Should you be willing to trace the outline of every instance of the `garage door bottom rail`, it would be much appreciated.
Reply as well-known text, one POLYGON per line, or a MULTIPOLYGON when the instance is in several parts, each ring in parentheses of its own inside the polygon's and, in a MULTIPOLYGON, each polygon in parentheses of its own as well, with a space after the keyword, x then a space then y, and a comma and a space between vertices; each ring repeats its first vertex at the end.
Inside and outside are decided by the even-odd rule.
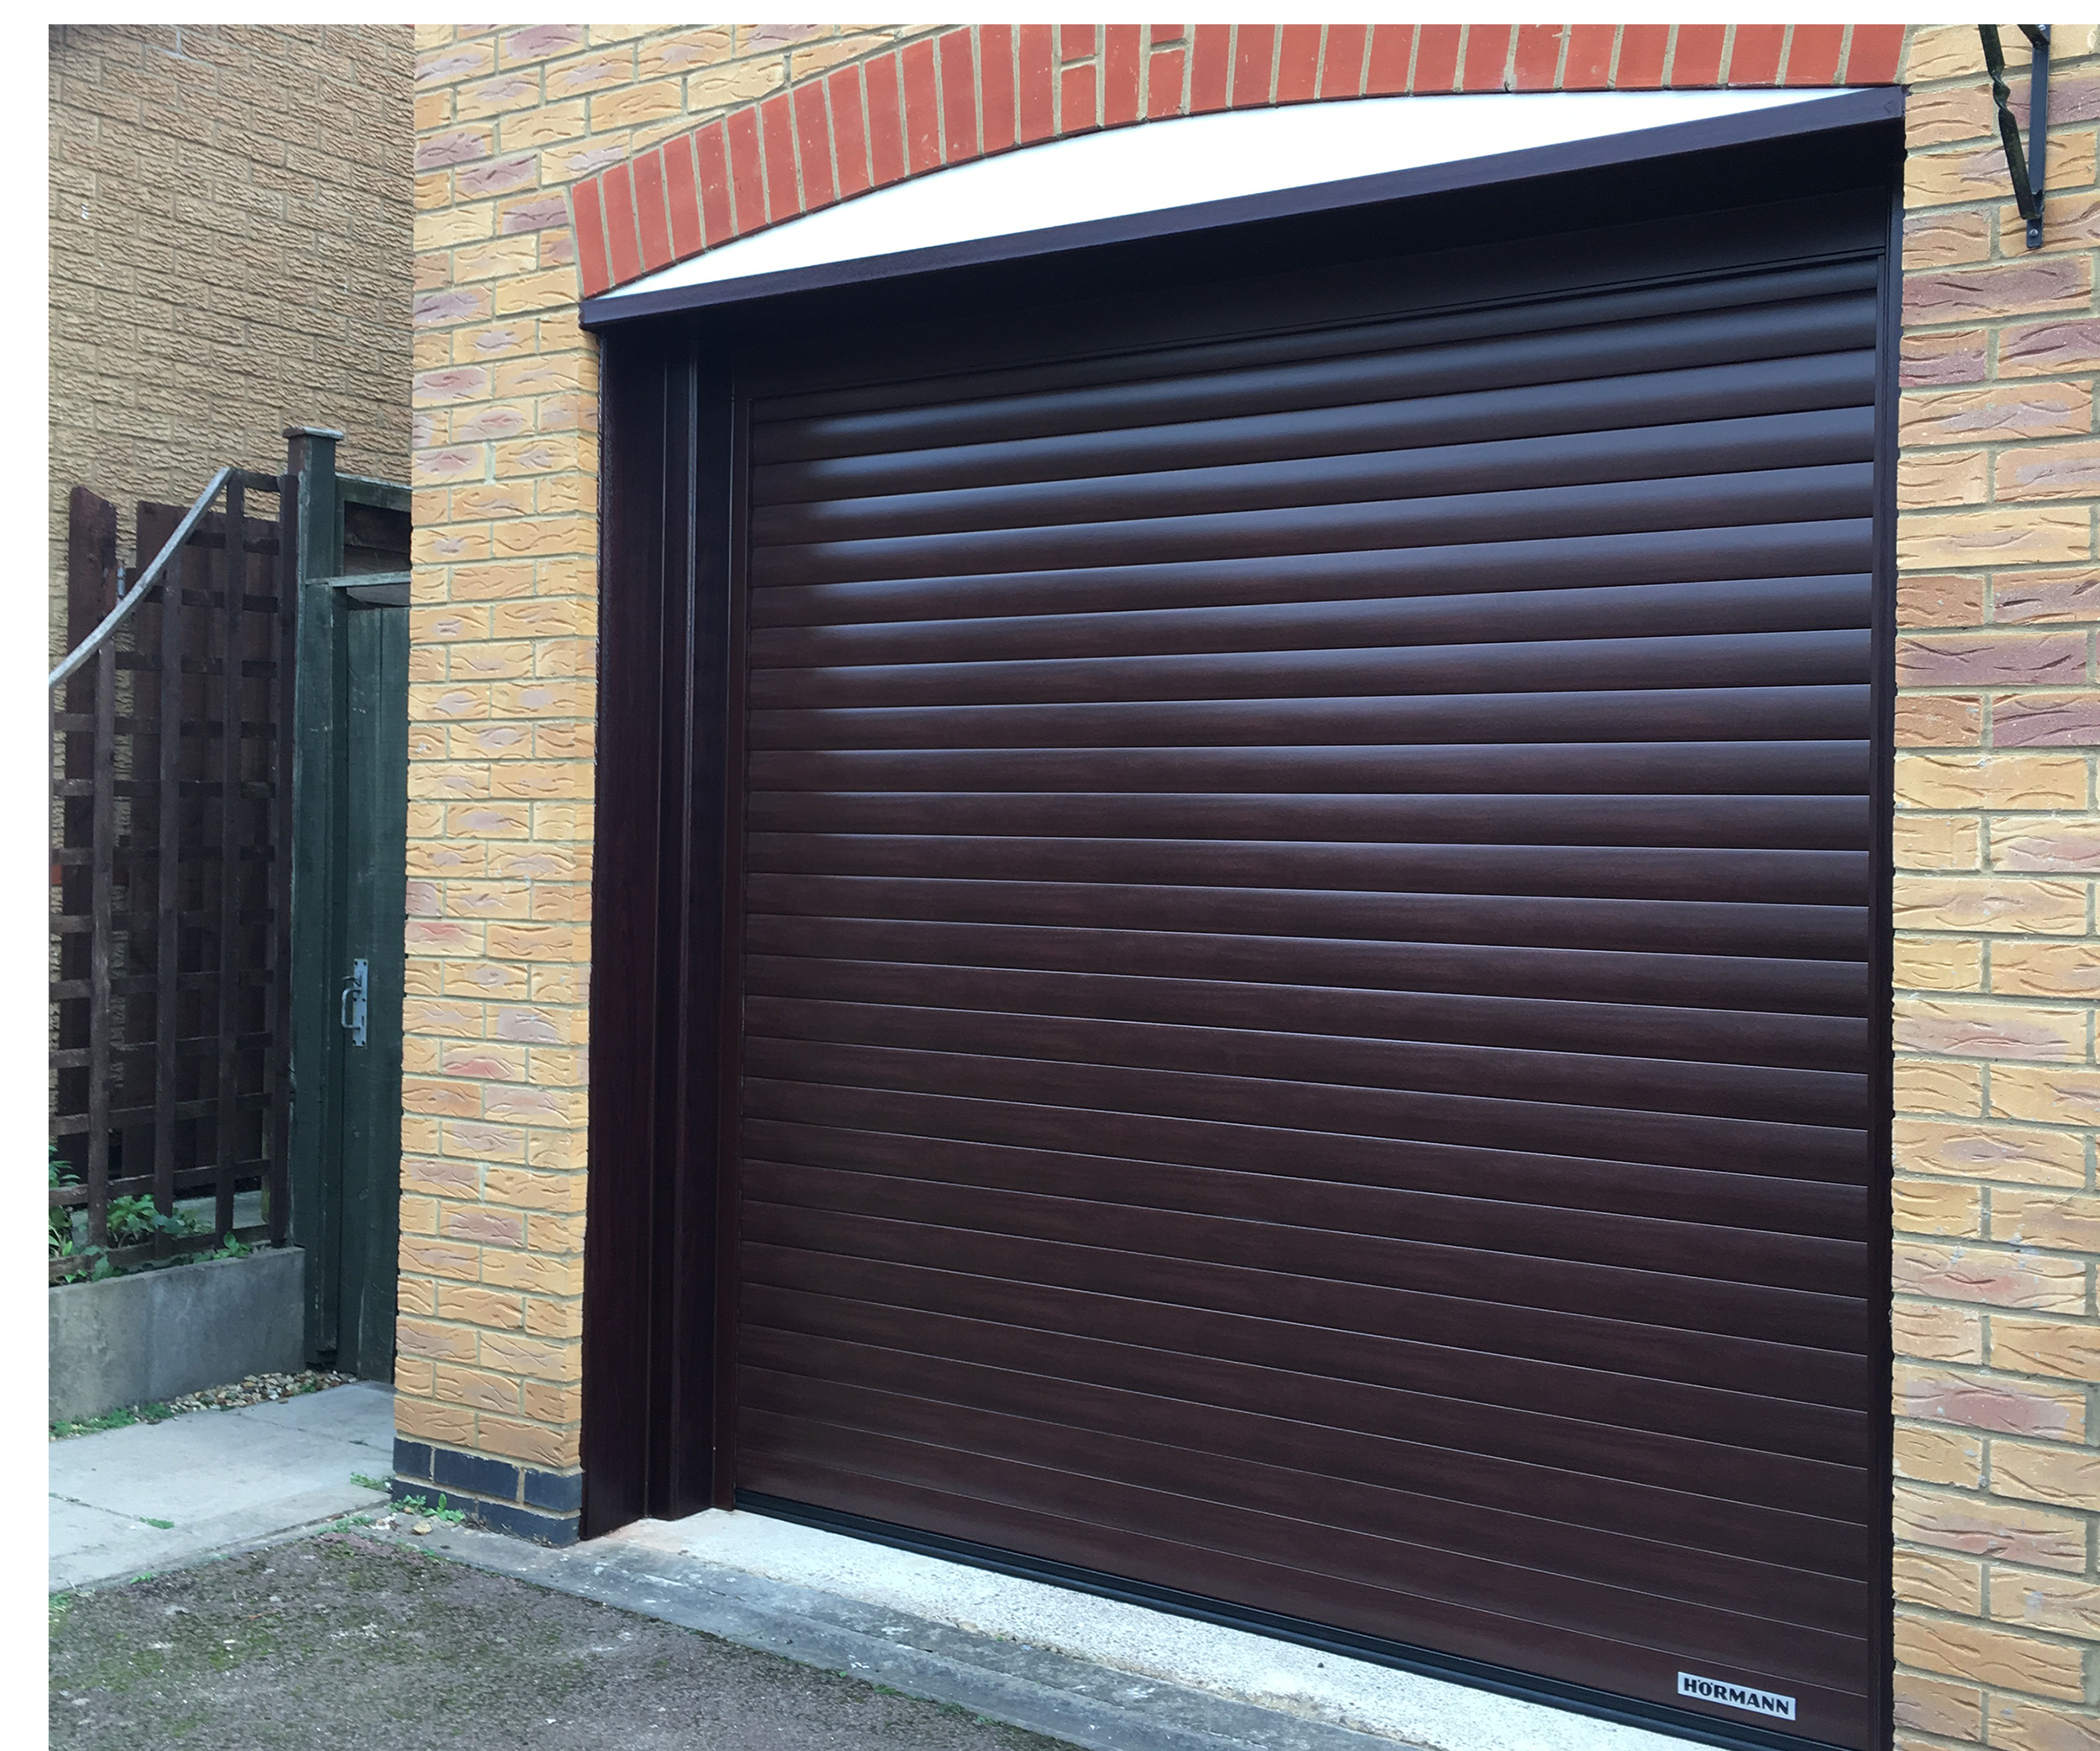
POLYGON ((1048 1559, 740 1488, 734 1496, 735 1508, 941 1559, 1298 1643, 1326 1652, 1462 1684, 1630 1727, 1663 1731, 1695 1743, 1754 1751, 1834 1751, 1820 1741, 1708 1717, 1495 1665, 1048 1559))

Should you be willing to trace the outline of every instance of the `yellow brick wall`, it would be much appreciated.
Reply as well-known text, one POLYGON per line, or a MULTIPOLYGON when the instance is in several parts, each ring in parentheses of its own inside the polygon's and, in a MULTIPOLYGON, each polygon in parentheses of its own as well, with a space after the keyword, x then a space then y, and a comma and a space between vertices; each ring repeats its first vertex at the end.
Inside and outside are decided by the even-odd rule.
POLYGON ((400 1434, 557 1470, 577 1464, 593 769, 598 453, 595 348, 580 329, 566 186, 666 135, 801 77, 886 47, 920 28, 774 24, 660 27, 419 27, 417 35, 414 402, 415 568, 412 618, 409 860, 398 1422, 400 1434))
POLYGON ((404 25, 52 26, 49 62, 49 535, 54 656, 64 644, 67 496, 79 484, 116 502, 127 559, 134 506, 141 497, 188 505, 223 463, 280 471, 287 423, 320 423, 344 429, 343 469, 400 480, 408 467, 408 256, 412 212, 411 31, 404 25))
POLYGON ((1973 27, 1921 32, 1908 55, 1895 829, 1895 1333, 1899 1742, 2078 1751, 2100 1746, 2100 1580, 2093 1562, 2100 1468, 2090 1398, 2100 1368, 2093 1278, 2100 1226, 2091 1155, 2100 1102, 2092 1030, 2100 972, 2092 891, 2100 860, 2093 752, 2100 738, 2093 642, 2100 604, 2093 534, 2100 462, 2092 397, 2100 347, 2094 281, 2100 214, 2094 160, 2100 81, 2093 26, 2055 26, 2046 247, 2032 254, 2012 202, 1973 27))
MULTIPOLYGON (((2091 392, 2100 365, 2095 133, 2100 91, 2093 26, 2057 26, 2049 247, 2030 254, 2010 202, 1972 27, 1913 32, 1905 276, 1896 823, 1895 1298, 1899 1742, 1912 1746, 1986 1744, 2024 1751, 2100 1751, 2100 1575, 2093 1559, 2100 1473, 2088 1401, 2100 1366, 2093 1276, 2100 1222, 2091 1155, 2100 1102, 2092 1023, 2100 975, 2091 888, 2100 857, 2093 750, 2100 745, 2100 578, 2093 535, 2100 468, 2091 392)), ((399 1413, 402 1433, 554 1468, 576 1463, 587 974, 595 487, 593 351, 574 325, 575 281, 562 186, 696 121, 919 27, 532 28, 420 33, 412 912, 399 1413)))

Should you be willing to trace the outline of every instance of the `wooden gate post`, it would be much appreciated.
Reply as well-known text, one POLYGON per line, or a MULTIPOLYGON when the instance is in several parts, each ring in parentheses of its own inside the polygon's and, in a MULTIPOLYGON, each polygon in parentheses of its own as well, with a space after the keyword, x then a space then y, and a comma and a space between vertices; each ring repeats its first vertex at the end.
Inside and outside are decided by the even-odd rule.
POLYGON ((287 493, 280 499, 287 548, 283 583, 293 602, 295 688, 292 726, 291 949, 289 996, 291 1110, 288 1154, 292 1240, 307 1250, 307 1342, 310 1360, 319 1361, 338 1348, 342 1181, 328 1169, 339 1126, 334 967, 330 953, 337 875, 327 851, 338 841, 338 817, 342 807, 342 742, 333 719, 344 683, 337 605, 324 580, 342 570, 343 536, 336 463, 342 431, 319 427, 288 427, 287 493))

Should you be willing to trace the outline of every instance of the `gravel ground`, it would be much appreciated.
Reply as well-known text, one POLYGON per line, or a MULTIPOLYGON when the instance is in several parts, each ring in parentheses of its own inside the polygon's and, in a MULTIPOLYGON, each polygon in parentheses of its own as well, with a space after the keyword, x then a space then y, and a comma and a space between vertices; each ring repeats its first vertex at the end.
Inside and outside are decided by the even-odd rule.
POLYGON ((329 1370, 308 1369, 295 1373, 266 1373, 246 1377, 236 1383, 210 1388, 168 1400, 165 1408, 175 1414, 206 1408, 227 1409, 268 1403, 353 1382, 357 1376, 329 1370))
POLYGON ((293 1373, 266 1373, 246 1377, 235 1383, 209 1388, 161 1403, 126 1408, 86 1421, 51 1424, 51 1439, 61 1439, 140 1422, 156 1423, 179 1415, 204 1409, 228 1409, 273 1402, 354 1382, 357 1376, 328 1370, 309 1369, 293 1373))
POLYGON ((50 1745, 128 1751, 1071 1751, 1058 1741, 670 1625, 465 1567, 437 1555, 349 1532, 327 1534, 121 1586, 62 1595, 51 1602, 50 1745))

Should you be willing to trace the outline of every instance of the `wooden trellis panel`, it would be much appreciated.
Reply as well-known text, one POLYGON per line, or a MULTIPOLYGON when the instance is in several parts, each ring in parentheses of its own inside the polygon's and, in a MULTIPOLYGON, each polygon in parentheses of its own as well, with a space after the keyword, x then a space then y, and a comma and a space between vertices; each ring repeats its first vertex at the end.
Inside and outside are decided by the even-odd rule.
MULTIPOLYGON (((207 1232, 111 1249, 117 1265, 216 1245, 229 1234, 277 1245, 285 1237, 288 968, 290 622, 275 503, 258 519, 247 495, 277 488, 274 477, 238 475, 227 484, 225 508, 203 519, 155 590, 53 701, 51 1138, 77 1183, 51 1189, 53 1207, 86 1209, 86 1240, 107 1246, 111 1199, 149 1195, 160 1212, 206 1194, 214 1200, 207 1232), (262 1219, 236 1222, 237 1197, 261 1191, 262 1219)), ((114 506, 77 487, 71 502, 68 648, 79 643, 174 532, 182 508, 142 502, 136 523, 139 567, 119 570, 114 506)))

